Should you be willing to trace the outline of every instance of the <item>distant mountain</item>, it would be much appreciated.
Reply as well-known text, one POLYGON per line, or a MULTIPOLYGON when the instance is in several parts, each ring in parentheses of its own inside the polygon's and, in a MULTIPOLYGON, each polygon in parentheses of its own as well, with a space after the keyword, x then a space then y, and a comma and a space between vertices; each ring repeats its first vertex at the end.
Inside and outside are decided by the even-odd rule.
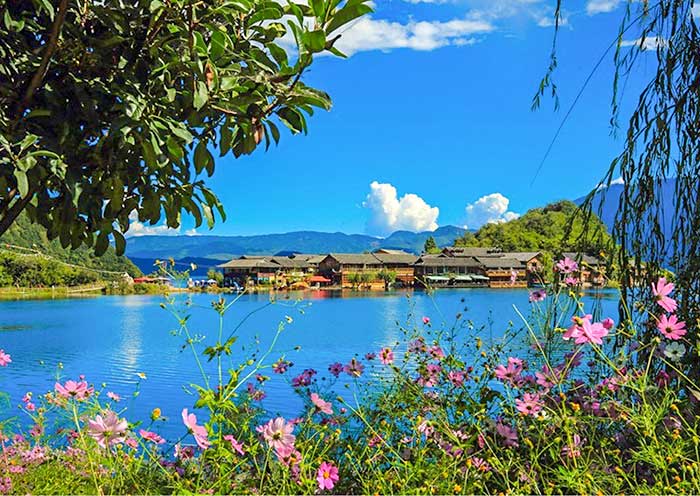
MULTIPOLYGON (((614 184, 609 187, 601 190, 596 193, 593 199, 592 207, 594 212, 599 216, 611 233, 613 229, 621 195, 625 185, 618 184, 614 184)), ((669 178, 662 184, 661 193, 664 218, 662 228, 666 239, 670 239, 672 235, 672 226, 674 214, 674 201, 676 182, 676 178, 669 178)), ((582 204, 585 199, 585 196, 574 201, 578 205, 582 204)))
POLYGON ((182 269, 191 260, 201 267, 213 265, 244 254, 255 255, 272 255, 291 252, 304 253, 359 252, 371 251, 381 248, 400 249, 417 254, 421 252, 427 238, 433 236, 438 246, 452 245, 453 241, 464 234, 467 230, 454 226, 443 226, 432 232, 421 232, 397 231, 385 239, 361 234, 330 233, 309 231, 247 236, 143 236, 128 238, 126 253, 144 272, 152 272, 154 260, 172 258, 182 264, 182 269))

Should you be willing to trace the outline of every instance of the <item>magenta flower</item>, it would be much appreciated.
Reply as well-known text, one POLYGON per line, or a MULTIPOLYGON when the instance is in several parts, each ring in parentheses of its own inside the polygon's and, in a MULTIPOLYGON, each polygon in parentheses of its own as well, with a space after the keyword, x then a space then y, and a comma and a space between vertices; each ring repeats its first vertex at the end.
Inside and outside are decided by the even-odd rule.
POLYGON ((529 298, 530 303, 543 301, 546 297, 546 291, 543 289, 539 289, 530 293, 529 298))
POLYGON ((575 337, 575 344, 592 343, 600 345, 602 344, 602 338, 607 336, 609 331, 600 323, 593 323, 584 319, 580 334, 575 337))
POLYGON ((310 396, 311 401, 316 408, 322 413, 332 415, 333 413, 332 407, 331 403, 325 401, 316 393, 311 393, 310 396))
POLYGON ((62 385, 59 383, 55 383, 55 391, 60 396, 67 399, 74 398, 80 400, 87 399, 94 390, 84 381, 77 382, 72 380, 68 380, 62 385))
POLYGON ((426 325, 430 324, 430 318, 426 316, 425 315, 422 319, 423 324, 426 325))
POLYGON ((612 319, 608 317, 602 321, 602 325, 608 330, 612 330, 613 329, 615 325, 615 321, 612 319))
POLYGON ((278 361, 273 364, 272 369, 273 367, 273 372, 279 374, 284 374, 288 369, 290 367, 294 364, 281 358, 278 361))
POLYGON ((660 277, 657 282, 656 285, 652 283, 652 291, 658 304, 665 310, 670 313, 676 312, 677 305, 676 301, 668 296, 674 289, 674 284, 666 281, 665 277, 660 277))
POLYGON ((437 345, 433 345, 435 346, 432 346, 428 349, 428 353, 435 359, 439 360, 444 359, 445 355, 441 347, 437 345))
POLYGON ((513 270, 512 269, 510 276, 510 284, 513 285, 516 283, 518 275, 517 271, 513 270))
POLYGON ((584 443, 578 434, 574 434, 572 437, 572 443, 567 445, 562 448, 561 452, 562 456, 565 456, 569 458, 575 458, 581 456, 580 446, 584 443))
POLYGON ((287 423, 283 417, 278 417, 268 421, 266 424, 256 427, 256 431, 262 434, 263 439, 267 442, 270 447, 283 456, 287 455, 294 450, 295 436, 293 433, 294 427, 293 423, 287 423))
POLYGON ((8 365, 8 364, 12 362, 11 357, 12 356, 6 353, 5 353, 3 349, 0 349, 0 366, 4 367, 8 365))
POLYGON ((336 362, 329 365, 328 369, 331 374, 336 377, 338 377, 342 371, 344 366, 340 363, 336 362))
POLYGON ((557 262, 554 269, 563 274, 569 274, 574 272, 578 270, 578 263, 566 256, 565 258, 557 262))
POLYGON ((675 315, 666 316, 664 313, 660 318, 657 326, 660 332, 667 338, 673 340, 678 340, 687 333, 685 321, 679 321, 675 315))
POLYGON ((513 357, 509 357, 507 366, 499 365, 494 370, 496 378, 501 381, 510 383, 510 384, 515 386, 523 370, 523 364, 522 360, 513 357))
POLYGON ((394 359, 394 354, 391 348, 387 347, 380 350, 379 354, 379 358, 382 364, 387 365, 389 365, 393 363, 394 359))
POLYGON ((516 429, 508 425, 498 422, 496 425, 496 431, 503 439, 504 446, 509 447, 519 447, 518 439, 518 435, 516 429))
POLYGON ((455 386, 462 386, 464 382, 466 374, 462 371, 450 371, 448 374, 448 380, 455 386))
POLYGON ((317 479, 320 490, 330 490, 334 488, 335 484, 339 479, 338 468, 332 464, 327 462, 323 462, 320 466, 317 473, 317 479))
POLYGON ((186 408, 182 410, 182 417, 184 425, 188 428, 189 432, 193 435, 196 443, 202 450, 205 450, 211 446, 205 426, 197 425, 197 419, 194 413, 188 413, 188 409, 186 408))
POLYGON ((147 441, 153 442, 153 443, 157 444, 161 444, 165 443, 165 441, 161 436, 156 433, 142 429, 139 430, 139 435, 142 437, 147 441))
POLYGON ((225 435, 224 434, 223 439, 228 441, 230 442, 233 449, 241 455, 245 455, 244 447, 243 443, 239 442, 233 435, 225 435))
POLYGON ((358 361, 353 357, 350 362, 344 366, 344 371, 349 375, 356 377, 360 377, 364 370, 364 366, 358 361))
POLYGON ((569 276, 564 279, 564 283, 568 286, 571 287, 575 286, 579 284, 579 279, 575 277, 571 276, 569 276))
POLYGON ((318 472, 316 476, 316 480, 318 481, 318 487, 321 491, 328 490, 330 491, 335 485, 339 478, 338 475, 338 467, 337 467, 331 463, 323 462, 319 468, 318 466, 318 472))
POLYGON ((517 410, 524 415, 529 415, 533 416, 542 410, 543 406, 539 394, 524 393, 522 399, 516 399, 515 402, 517 410))
POLYGON ((586 321, 590 322, 592 319, 592 314, 587 314, 581 317, 577 316, 573 316, 571 320, 573 324, 563 333, 562 339, 567 340, 578 337, 582 331, 583 322, 586 321))
POLYGON ((108 411, 103 415, 97 415, 94 420, 88 420, 88 434, 95 439, 100 447, 105 448, 109 445, 117 444, 124 442, 128 424, 125 419, 120 419, 115 412, 108 411))
POLYGON ((119 402, 121 399, 121 397, 117 394, 113 392, 109 391, 111 392, 107 392, 107 397, 112 400, 116 402, 119 402))

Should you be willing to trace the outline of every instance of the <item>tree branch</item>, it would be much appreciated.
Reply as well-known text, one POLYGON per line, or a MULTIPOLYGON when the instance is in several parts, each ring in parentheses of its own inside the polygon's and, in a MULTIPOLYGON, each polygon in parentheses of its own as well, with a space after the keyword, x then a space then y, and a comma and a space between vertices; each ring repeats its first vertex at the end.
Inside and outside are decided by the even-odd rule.
POLYGON ((30 189, 24 197, 18 200, 10 207, 2 218, 0 218, 0 237, 4 234, 24 209, 33 197, 36 189, 30 186, 30 189))
POLYGON ((46 73, 51 59, 55 52, 68 9, 68 0, 61 0, 59 7, 50 32, 49 39, 46 44, 43 56, 39 67, 33 76, 17 109, 16 116, 19 118, 27 107, 37 89, 41 84, 46 73))

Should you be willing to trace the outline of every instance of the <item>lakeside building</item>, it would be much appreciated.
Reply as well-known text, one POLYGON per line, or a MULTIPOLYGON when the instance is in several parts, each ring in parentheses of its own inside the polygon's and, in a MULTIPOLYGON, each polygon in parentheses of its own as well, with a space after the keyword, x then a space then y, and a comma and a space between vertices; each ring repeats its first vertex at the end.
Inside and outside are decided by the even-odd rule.
MULTIPOLYGON (((493 248, 449 247, 437 254, 424 254, 417 256, 401 250, 381 249, 371 253, 292 254, 285 256, 244 255, 219 266, 224 271, 224 286, 270 286, 276 288, 291 288, 332 286, 338 288, 382 290, 392 287, 490 287, 494 288, 513 287, 524 288, 541 283, 544 264, 543 254, 539 252, 504 252, 493 248)), ((569 258, 580 261, 580 270, 576 275, 584 286, 604 286, 607 281, 604 261, 589 255, 574 253, 563 253, 569 258)))

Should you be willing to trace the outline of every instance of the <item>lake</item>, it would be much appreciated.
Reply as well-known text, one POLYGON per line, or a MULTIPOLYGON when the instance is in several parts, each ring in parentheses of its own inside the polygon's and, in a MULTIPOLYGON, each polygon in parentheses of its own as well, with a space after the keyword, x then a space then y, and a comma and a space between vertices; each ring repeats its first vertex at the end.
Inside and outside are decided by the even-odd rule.
MULTIPOLYGON (((1 389, 10 394, 11 406, 2 414, 2 418, 15 415, 22 396, 29 390, 36 396, 52 389, 58 373, 63 380, 76 379, 82 374, 99 389, 102 383, 124 399, 114 408, 126 408, 125 416, 131 421, 147 419, 152 409, 158 406, 170 421, 160 424, 160 432, 171 439, 184 433, 179 414, 183 407, 191 408, 195 398, 182 386, 193 382, 202 383, 201 375, 189 349, 182 350, 184 337, 171 334, 177 327, 176 319, 159 305, 164 301, 162 296, 107 296, 76 300, 0 301, 0 347, 12 355, 13 363, 0 370, 1 389), (141 381, 136 373, 145 373, 147 378, 141 381)), ((295 294, 255 313, 240 326, 234 354, 226 360, 240 360, 240 348, 259 336, 262 347, 266 349, 280 322, 292 318, 293 322, 285 327, 268 364, 283 355, 293 363, 290 378, 306 368, 314 368, 326 376, 328 364, 336 361, 345 363, 355 354, 361 355, 393 344, 402 336, 397 322, 405 322, 410 311, 418 322, 424 316, 430 317, 434 326, 444 323, 451 326, 457 313, 462 312, 478 326, 490 323, 484 330, 484 339, 501 336, 510 320, 519 327, 521 323, 513 304, 526 314, 528 310, 528 291, 521 289, 445 289, 429 295, 423 292, 347 293, 317 291, 295 294), (296 305, 295 300, 301 297, 305 299, 296 305)), ((203 343, 214 344, 218 331, 218 315, 210 308, 217 295, 193 294, 189 331, 205 337, 203 343)), ((283 379, 267 369, 264 373, 275 377, 266 385, 263 406, 271 412, 293 417, 299 413, 302 403, 283 379)), ((270 300, 267 294, 243 295, 228 311, 224 324, 224 336, 228 335, 247 314, 264 306, 270 300)), ((588 295, 586 299, 600 302, 604 315, 617 316, 617 292, 606 291, 588 295)), ((204 363, 205 372, 214 375, 214 363, 204 363)))

